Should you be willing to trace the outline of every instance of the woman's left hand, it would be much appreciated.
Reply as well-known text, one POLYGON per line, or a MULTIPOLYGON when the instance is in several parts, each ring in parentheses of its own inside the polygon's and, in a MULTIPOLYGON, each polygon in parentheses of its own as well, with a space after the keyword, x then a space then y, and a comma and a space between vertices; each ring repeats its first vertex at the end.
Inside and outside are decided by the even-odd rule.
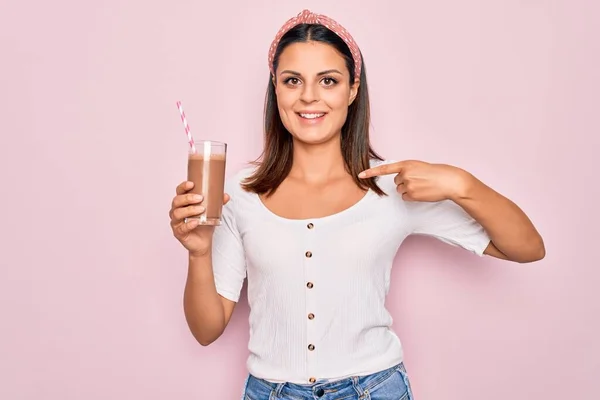
POLYGON ((407 160, 393 163, 380 165, 366 170, 358 174, 359 178, 366 178, 384 175, 395 174, 394 182, 397 186, 397 190, 402 196, 403 200, 414 201, 435 202, 445 200, 455 200, 465 195, 471 175, 467 172, 454 166, 443 164, 433 164, 421 161, 413 160, 407 160))

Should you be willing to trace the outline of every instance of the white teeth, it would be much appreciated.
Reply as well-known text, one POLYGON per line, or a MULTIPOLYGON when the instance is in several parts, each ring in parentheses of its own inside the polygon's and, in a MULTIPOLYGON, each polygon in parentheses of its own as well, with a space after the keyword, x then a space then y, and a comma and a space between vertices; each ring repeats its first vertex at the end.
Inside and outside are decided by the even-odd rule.
POLYGON ((325 114, 323 113, 319 113, 321 114, 301 114, 299 115, 303 118, 309 119, 313 119, 321 117, 325 114))

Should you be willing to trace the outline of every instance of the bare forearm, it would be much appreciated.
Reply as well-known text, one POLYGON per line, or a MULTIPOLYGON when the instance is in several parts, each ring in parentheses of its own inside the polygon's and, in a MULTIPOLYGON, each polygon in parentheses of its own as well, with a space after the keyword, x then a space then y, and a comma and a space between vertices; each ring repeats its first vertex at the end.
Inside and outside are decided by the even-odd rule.
POLYGON ((453 200, 482 225, 491 238, 493 245, 510 260, 518 262, 529 262, 539 260, 545 256, 545 248, 542 238, 527 215, 513 202, 500 194, 467 172, 464 172, 466 184, 463 191, 456 196, 453 200))
POLYGON ((188 325, 192 333, 199 343, 203 345, 208 345, 218 338, 223 332, 225 328, 225 316, 223 304, 219 295, 216 290, 211 260, 212 256, 209 252, 207 255, 196 257, 190 255, 189 259, 188 274, 184 294, 184 311, 188 325))

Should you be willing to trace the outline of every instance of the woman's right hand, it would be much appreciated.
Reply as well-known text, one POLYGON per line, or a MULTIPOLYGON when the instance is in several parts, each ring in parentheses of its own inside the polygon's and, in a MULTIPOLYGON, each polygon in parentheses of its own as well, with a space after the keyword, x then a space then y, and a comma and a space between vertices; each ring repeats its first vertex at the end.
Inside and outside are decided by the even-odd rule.
MULTIPOLYGON (((198 219, 193 218, 185 222, 185 218, 201 214, 205 211, 204 207, 199 204, 203 201, 202 196, 190 192, 194 185, 193 182, 185 181, 176 187, 176 195, 173 199, 169 215, 171 220, 170 224, 174 235, 190 253, 190 255, 202 256, 208 253, 211 249, 214 226, 204 225, 199 225, 198 219)), ((229 201, 229 197, 226 193, 224 196, 224 205, 229 201)))

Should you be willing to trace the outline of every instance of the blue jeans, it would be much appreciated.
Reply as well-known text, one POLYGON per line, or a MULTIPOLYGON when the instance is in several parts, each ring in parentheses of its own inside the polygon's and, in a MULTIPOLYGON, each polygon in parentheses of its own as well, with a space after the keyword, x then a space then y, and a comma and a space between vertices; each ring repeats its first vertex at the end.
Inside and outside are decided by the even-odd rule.
POLYGON ((247 379, 242 400, 414 400, 404 365, 401 363, 395 366, 371 375, 352 377, 330 382, 318 382, 314 384, 306 385, 287 383, 272 383, 255 377, 251 374, 247 379))

